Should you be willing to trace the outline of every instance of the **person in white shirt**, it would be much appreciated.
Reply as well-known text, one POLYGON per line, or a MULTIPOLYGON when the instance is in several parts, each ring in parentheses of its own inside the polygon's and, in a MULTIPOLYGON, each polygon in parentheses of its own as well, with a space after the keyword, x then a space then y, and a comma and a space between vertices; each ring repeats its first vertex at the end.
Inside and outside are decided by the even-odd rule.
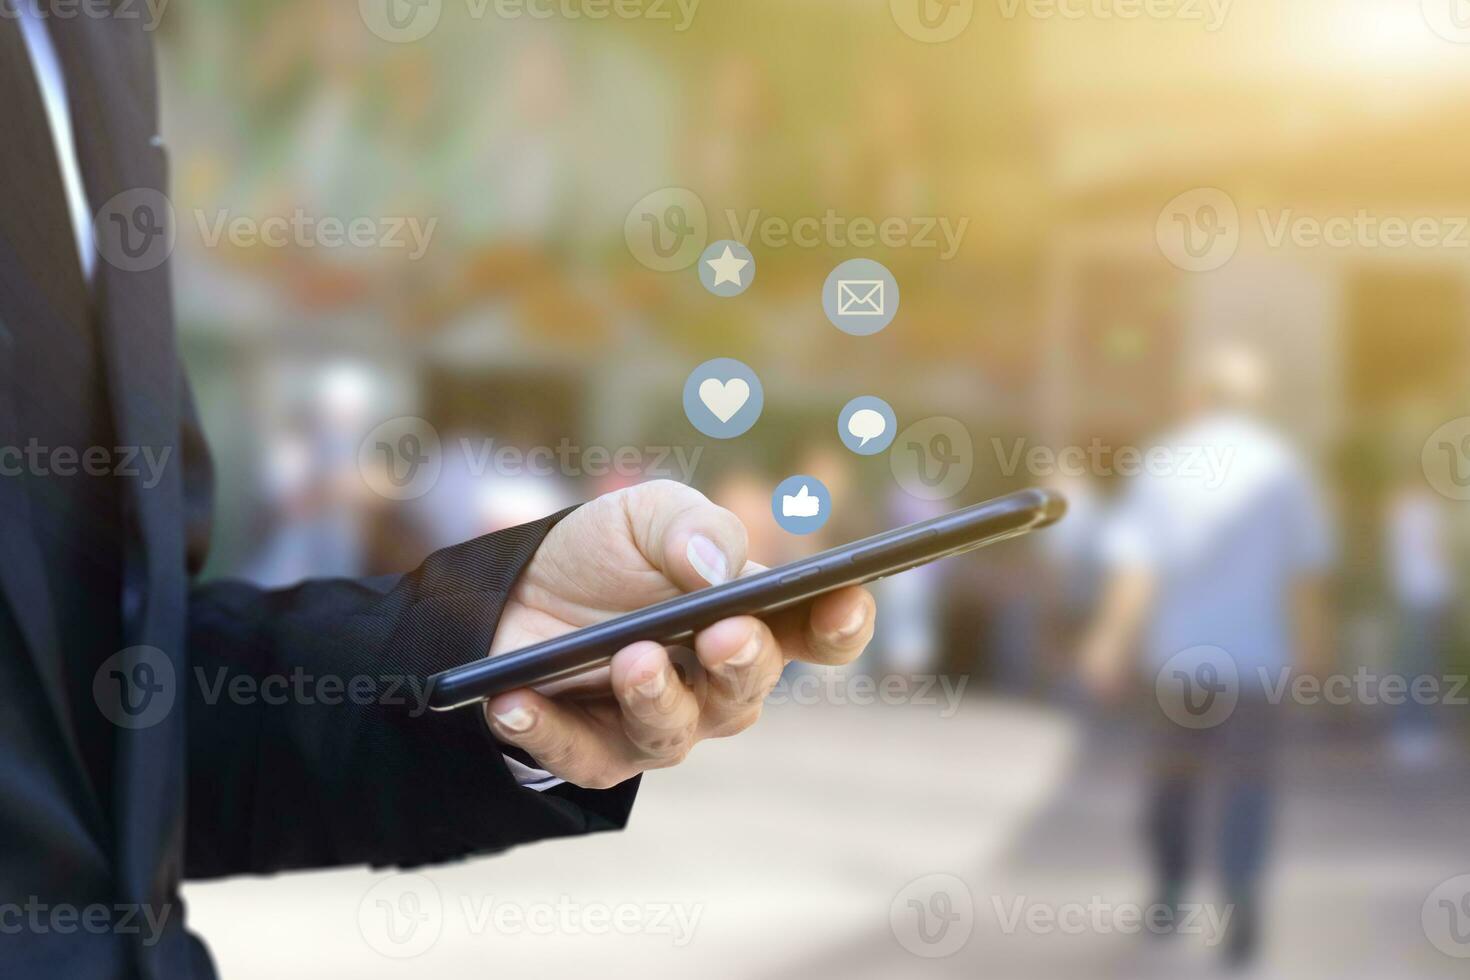
POLYGON ((1266 365, 1248 348, 1228 347, 1210 351, 1190 377, 1188 419, 1150 450, 1169 464, 1135 477, 1103 534, 1103 560, 1110 576, 1098 614, 1084 642, 1080 668, 1090 689, 1106 701, 1123 695, 1135 675, 1134 644, 1141 637, 1145 683, 1159 696, 1160 720, 1154 727, 1154 783, 1148 824, 1159 889, 1158 913, 1170 925, 1190 870, 1200 784, 1210 774, 1224 782, 1219 851, 1227 899, 1234 908, 1225 953, 1236 964, 1250 959, 1257 943, 1257 896, 1267 841, 1277 712, 1265 696, 1266 684, 1293 666, 1318 669, 1323 655, 1323 577, 1332 556, 1332 533, 1316 482, 1297 452, 1258 417, 1267 389, 1266 365), (1234 709, 1224 717, 1194 720, 1169 713, 1156 678, 1196 650, 1224 660, 1199 676, 1201 685, 1218 684, 1233 669, 1234 709))

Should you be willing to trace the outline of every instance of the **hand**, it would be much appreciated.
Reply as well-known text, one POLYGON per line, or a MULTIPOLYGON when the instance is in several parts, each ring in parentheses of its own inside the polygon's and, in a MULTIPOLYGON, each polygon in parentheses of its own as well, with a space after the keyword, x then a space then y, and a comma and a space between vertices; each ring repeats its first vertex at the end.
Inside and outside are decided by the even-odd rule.
POLYGON ((1127 694, 1135 666, 1131 651, 1153 604, 1156 590, 1155 575, 1142 567, 1123 569, 1115 573, 1107 586, 1095 621, 1084 638, 1078 667, 1083 684, 1098 701, 1106 705, 1116 704, 1127 694))
POLYGON ((1131 668, 1128 658, 1118 655, 1104 645, 1095 645, 1085 649, 1079 661, 1078 669, 1084 688, 1100 704, 1111 707, 1122 701, 1128 690, 1130 680, 1131 668))
MULTIPOLYGON (((796 659, 818 664, 844 664, 856 658, 872 638, 875 608, 870 592, 854 585, 763 620, 744 615, 720 621, 694 637, 699 680, 679 676, 666 649, 654 642, 638 642, 620 651, 602 674, 554 698, 546 691, 521 690, 501 695, 486 704, 487 719, 500 740, 521 747, 552 774, 586 788, 608 788, 646 770, 678 765, 699 740, 735 735, 754 723, 787 662, 796 659)), ((572 512, 552 530, 520 577, 506 607, 490 650, 493 657, 762 567, 746 561, 746 530, 735 516, 685 485, 661 480, 605 495, 572 512)))

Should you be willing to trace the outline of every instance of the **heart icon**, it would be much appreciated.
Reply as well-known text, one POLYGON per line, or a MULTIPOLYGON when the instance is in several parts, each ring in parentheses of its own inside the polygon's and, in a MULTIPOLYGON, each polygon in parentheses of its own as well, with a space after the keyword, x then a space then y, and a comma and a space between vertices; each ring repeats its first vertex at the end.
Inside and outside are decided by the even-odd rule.
POLYGON ((750 386, 744 379, 736 378, 723 382, 714 378, 708 378, 699 385, 698 392, 700 400, 722 423, 726 423, 740 411, 750 398, 750 386))

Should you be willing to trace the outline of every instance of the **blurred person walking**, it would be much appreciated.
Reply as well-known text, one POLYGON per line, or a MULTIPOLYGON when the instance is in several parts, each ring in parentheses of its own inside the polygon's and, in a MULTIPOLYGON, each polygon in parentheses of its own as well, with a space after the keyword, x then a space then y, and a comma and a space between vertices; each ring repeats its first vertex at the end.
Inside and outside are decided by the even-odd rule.
POLYGON ((1086 684, 1103 701, 1117 700, 1135 675, 1134 646, 1141 646, 1147 681, 1157 695, 1147 827, 1159 898, 1151 908, 1151 931, 1172 930, 1191 869, 1202 785, 1208 780, 1220 783, 1218 856, 1226 900, 1232 908, 1225 948, 1226 961, 1239 967, 1252 959, 1258 944, 1260 883, 1267 849, 1274 763, 1280 731, 1279 706, 1267 697, 1268 686, 1293 667, 1317 672, 1324 658, 1324 578, 1333 550, 1332 535, 1317 483, 1304 459, 1258 415, 1268 388, 1267 368, 1253 351, 1229 346, 1210 352, 1190 378, 1187 418, 1177 430, 1161 438, 1145 458, 1162 461, 1134 479, 1102 534, 1102 560, 1108 575, 1100 608, 1084 640, 1080 664, 1086 684), (1167 696, 1181 681, 1183 709, 1167 696))
MULTIPOLYGON (((1412 692, 1415 678, 1442 675, 1450 628, 1455 585, 1451 559, 1446 544, 1449 534, 1441 499, 1424 484, 1416 459, 1413 475, 1407 476, 1389 499, 1385 523, 1385 544, 1391 589, 1396 608, 1397 636, 1395 669, 1406 680, 1412 692)), ((1396 711, 1391 730, 1390 748, 1401 765, 1425 769, 1439 761, 1440 747, 1431 706, 1410 695, 1396 711)))

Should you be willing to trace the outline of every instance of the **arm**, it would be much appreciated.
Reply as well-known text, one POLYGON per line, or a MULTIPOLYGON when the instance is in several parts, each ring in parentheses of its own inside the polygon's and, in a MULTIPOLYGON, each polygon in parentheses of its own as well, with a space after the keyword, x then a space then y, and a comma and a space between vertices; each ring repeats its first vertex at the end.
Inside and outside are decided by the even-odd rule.
POLYGON ((544 794, 521 788, 507 769, 499 746, 475 710, 431 715, 422 707, 425 677, 481 656, 489 649, 514 581, 558 516, 438 552, 411 574, 388 580, 310 582, 287 590, 265 591, 235 582, 198 587, 190 597, 188 874, 194 878, 358 863, 415 865, 497 850, 531 840, 623 826, 636 791, 636 779, 605 794, 565 787, 544 794))
MULTIPOLYGON (((186 875, 202 877, 359 863, 408 866, 497 851, 521 842, 624 826, 641 772, 679 764, 699 740, 734 735, 753 724, 788 660, 838 665, 855 659, 872 637, 875 607, 868 591, 851 586, 770 618, 736 617, 713 624, 694 638, 696 661, 681 675, 660 645, 638 642, 618 653, 594 689, 567 701, 524 690, 502 695, 485 707, 432 715, 422 711, 423 680, 434 672, 549 638, 726 578, 746 570, 746 531, 735 516, 679 483, 654 482, 605 496, 568 512, 438 552, 401 579, 312 581, 287 590, 267 591, 236 583, 201 586, 190 597, 186 875), (511 745, 566 783, 540 793, 518 785, 503 756, 511 745)), ((181 445, 186 474, 191 559, 198 568, 207 536, 208 467, 191 409, 181 445)))
POLYGON ((1079 665, 1086 687, 1103 700, 1116 700, 1126 688, 1138 637, 1153 601, 1155 585, 1152 573, 1138 568, 1125 568, 1115 572, 1110 579, 1097 615, 1084 638, 1079 665))

